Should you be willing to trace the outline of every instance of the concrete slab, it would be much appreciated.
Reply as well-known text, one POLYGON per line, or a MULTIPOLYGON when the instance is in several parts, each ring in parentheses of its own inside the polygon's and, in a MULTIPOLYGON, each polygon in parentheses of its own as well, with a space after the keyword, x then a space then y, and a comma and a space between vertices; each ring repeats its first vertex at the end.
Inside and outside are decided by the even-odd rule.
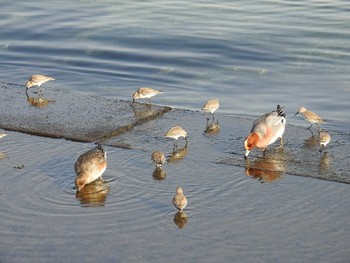
POLYGON ((256 177, 263 181, 272 181, 278 179, 286 173, 295 175, 304 176, 339 182, 350 183, 349 160, 350 138, 349 134, 337 131, 327 131, 332 135, 332 140, 323 153, 319 153, 319 144, 316 136, 312 137, 310 132, 303 127, 288 124, 288 115, 285 136, 285 146, 283 150, 277 150, 278 142, 267 150, 264 156, 261 150, 255 149, 251 152, 247 160, 244 159, 243 141, 250 131, 254 119, 216 113, 215 123, 219 122, 218 126, 207 127, 205 117, 201 112, 174 109, 155 120, 153 120, 136 127, 128 133, 102 142, 111 146, 125 146, 146 151, 161 150, 166 153, 169 163, 191 158, 199 162, 212 162, 243 167, 246 175, 256 177), (173 141, 163 136, 170 127, 179 125, 188 132, 188 144, 185 148, 185 140, 179 138, 177 151, 173 151, 173 141))
POLYGON ((90 96, 57 90, 45 89, 41 98, 31 92, 36 90, 31 88, 26 95, 24 85, 0 83, 0 128, 20 132, 41 136, 57 138, 64 138, 68 140, 87 142, 92 142, 101 139, 119 135, 131 129, 136 126, 155 118, 170 110, 172 108, 153 105, 140 104, 136 102, 132 108, 129 101, 115 100, 93 96, 90 96))
POLYGON ((264 155, 260 150, 255 149, 250 154, 248 160, 244 160, 243 142, 250 130, 254 119, 216 113, 217 125, 207 125, 205 115, 198 111, 183 110, 160 106, 137 103, 132 107, 129 102, 48 89, 44 93, 45 99, 39 99, 35 97, 26 97, 24 86, 11 84, 0 84, 0 128, 42 136, 85 142, 99 142, 110 146, 137 149, 151 152, 155 150, 160 150, 166 153, 169 163, 184 161, 191 157, 191 161, 202 162, 211 162, 242 167, 247 176, 252 176, 264 181, 275 181, 286 173, 346 183, 350 183, 349 161, 350 135, 340 131, 327 130, 333 138, 324 153, 320 154, 317 137, 312 137, 310 132, 301 127, 290 124, 288 115, 285 136, 285 147, 282 151, 273 149, 277 144, 269 148, 264 155), (177 149, 173 149, 173 141, 164 136, 167 130, 178 125, 185 129, 188 133, 188 146, 180 137, 177 149))

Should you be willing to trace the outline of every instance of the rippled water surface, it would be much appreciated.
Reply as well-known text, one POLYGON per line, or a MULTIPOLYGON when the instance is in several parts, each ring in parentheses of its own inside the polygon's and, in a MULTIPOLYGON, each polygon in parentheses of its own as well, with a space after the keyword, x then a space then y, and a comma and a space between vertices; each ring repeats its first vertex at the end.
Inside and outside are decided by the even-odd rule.
MULTIPOLYGON (((128 150, 108 147, 108 167, 103 177, 104 181, 92 184, 78 195, 74 185, 74 163, 80 154, 90 149, 95 145, 43 138, 10 132, 0 143, 0 262, 269 262, 347 262, 350 257, 349 247, 350 235, 349 185, 279 173, 247 175, 253 172, 240 167, 220 164, 214 161, 209 147, 226 150, 225 140, 214 134, 200 139, 208 140, 208 145, 190 145, 188 150, 172 158, 162 171, 155 171, 150 159, 151 150, 128 150), (178 185, 182 186, 189 202, 184 214, 177 213, 170 202, 178 185)), ((52 88, 121 99, 131 99, 131 95, 140 85, 164 90, 164 94, 154 98, 155 103, 198 110, 209 97, 219 97, 223 113, 257 116, 273 109, 277 103, 285 106, 289 123, 305 125, 301 118, 291 118, 300 105, 308 107, 327 119, 327 129, 349 132, 350 6, 349 1, 150 1, 1 1, 0 16, 0 82, 25 83, 30 74, 36 73, 54 76, 56 80, 43 85, 43 89, 52 88)))
POLYGON ((129 99, 134 90, 141 86, 148 86, 166 91, 163 95, 155 99, 157 103, 184 108, 199 109, 209 97, 220 97, 222 112, 257 116, 267 111, 278 103, 285 105, 287 113, 295 113, 301 104, 317 112, 334 126, 345 126, 348 130, 349 94, 350 48, 349 43, 350 3, 344 0, 328 1, 214 1, 136 1, 130 2, 118 1, 2 1, 0 13, 0 57, 0 79, 5 82, 24 83, 30 74, 37 73, 54 76, 57 80, 45 86, 66 89, 116 98, 129 99))
POLYGON ((150 159, 151 152, 107 147, 108 155, 108 167, 104 175, 104 181, 93 184, 78 196, 75 190, 73 165, 79 154, 95 146, 85 144, 35 137, 11 132, 1 143, 2 157, 1 161, 0 200, 1 262, 27 262, 29 257, 34 262, 74 262, 82 260, 86 262, 175 262, 179 261, 208 262, 272 262, 346 262, 349 255, 348 247, 349 233, 348 185, 344 184, 280 174, 272 177, 247 177, 243 168, 213 163, 210 155, 198 159, 199 147, 189 148, 191 154, 165 165, 163 176, 155 176, 154 167, 150 159), (182 186, 189 202, 184 214, 177 213, 170 202, 178 185, 182 186))

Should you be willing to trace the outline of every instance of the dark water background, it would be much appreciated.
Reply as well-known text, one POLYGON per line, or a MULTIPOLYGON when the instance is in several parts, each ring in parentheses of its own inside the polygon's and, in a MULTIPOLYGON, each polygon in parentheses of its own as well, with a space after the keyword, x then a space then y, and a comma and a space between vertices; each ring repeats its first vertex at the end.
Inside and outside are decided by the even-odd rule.
MULTIPOLYGON (((142 85, 164 90, 164 94, 154 98, 155 103, 181 108, 199 110, 210 97, 219 97, 221 104, 220 113, 255 116, 274 109, 276 104, 285 105, 289 123, 306 126, 301 118, 291 118, 300 105, 309 107, 327 120, 326 129, 349 133, 350 69, 350 2, 345 1, 124 1, 20 1, 0 1, 0 82, 25 83, 31 74, 44 74, 57 78, 42 87, 121 99, 130 99, 133 92, 142 85)), ((108 184, 94 185, 97 195, 75 196, 73 165, 78 156, 94 145, 37 137, 11 132, 0 143, 0 262, 282 262, 346 262, 350 259, 349 185, 283 174, 272 182, 247 177, 243 168, 215 163, 199 144, 192 148, 184 160, 166 165, 164 181, 154 177, 149 151, 129 150, 107 147, 109 164, 104 177, 108 184), (189 200, 186 216, 178 217, 170 202, 177 185, 182 185, 189 200), (12 167, 24 163, 24 170, 12 167)), ((203 138, 218 149, 230 135, 230 131, 224 130, 217 137, 203 138)))

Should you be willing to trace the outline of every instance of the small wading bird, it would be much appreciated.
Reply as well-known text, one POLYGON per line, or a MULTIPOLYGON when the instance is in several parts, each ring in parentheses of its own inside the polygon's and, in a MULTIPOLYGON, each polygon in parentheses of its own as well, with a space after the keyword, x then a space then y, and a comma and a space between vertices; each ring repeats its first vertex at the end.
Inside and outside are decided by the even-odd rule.
POLYGON ((155 96, 155 95, 163 93, 163 91, 156 90, 151 88, 143 87, 141 87, 133 94, 133 98, 132 102, 133 104, 136 99, 140 99, 147 98, 149 103, 150 103, 151 99, 151 97, 155 96))
POLYGON ((312 125, 315 124, 317 125, 318 129, 319 132, 320 130, 319 124, 322 124, 326 122, 320 116, 313 112, 309 110, 308 110, 304 107, 300 107, 298 111, 296 112, 294 116, 295 116, 300 113, 303 115, 304 119, 310 123, 312 124, 307 128, 312 134, 313 136, 313 132, 311 130, 312 125))
POLYGON ((156 167, 157 168, 161 167, 165 162, 166 160, 163 152, 156 150, 158 151, 154 151, 151 156, 151 160, 155 163, 156 167))
POLYGON ((188 142, 187 139, 187 133, 184 129, 179 126, 174 126, 176 127, 173 127, 166 132, 165 137, 169 138, 173 138, 174 140, 174 148, 177 148, 177 142, 178 138, 182 137, 185 138, 186 142, 186 146, 188 142))
POLYGON ((176 209, 178 209, 181 213, 186 206, 187 204, 187 199, 185 195, 184 196, 183 191, 181 187, 177 187, 175 196, 173 198, 172 202, 176 209))
POLYGON ((284 108, 279 106, 281 105, 277 105, 277 109, 269 113, 262 115, 261 117, 254 121, 251 132, 246 139, 244 143, 245 150, 246 150, 245 154, 245 158, 247 158, 250 151, 256 147, 261 149, 264 151, 268 145, 272 144, 280 137, 280 144, 279 148, 283 148, 283 139, 282 137, 284 133, 286 121, 285 117, 285 113, 281 110, 284 108))
POLYGON ((75 171, 77 175, 75 182, 76 187, 79 192, 85 185, 86 185, 101 177, 107 167, 107 161, 106 152, 100 144, 98 146, 80 155, 78 159, 75 164, 75 171))
POLYGON ((319 141, 320 147, 320 151, 321 153, 330 141, 331 140, 331 136, 326 132, 319 132, 319 141))
POLYGON ((202 108, 203 111, 206 112, 207 116, 207 123, 209 120, 209 113, 213 114, 212 115, 213 123, 214 121, 214 113, 219 107, 219 102, 218 98, 216 98, 208 100, 202 108))
POLYGON ((51 80, 55 80, 54 78, 42 75, 32 75, 29 79, 26 84, 26 93, 30 87, 38 86, 38 90, 40 97, 41 95, 41 91, 40 89, 41 85, 51 80))

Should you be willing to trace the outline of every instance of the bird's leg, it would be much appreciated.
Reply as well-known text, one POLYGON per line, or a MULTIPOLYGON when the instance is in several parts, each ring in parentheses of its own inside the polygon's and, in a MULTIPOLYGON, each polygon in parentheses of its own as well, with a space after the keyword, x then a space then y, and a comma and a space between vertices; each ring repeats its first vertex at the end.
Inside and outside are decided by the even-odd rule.
POLYGON ((206 115, 207 123, 207 125, 210 119, 209 116, 208 112, 206 115))
POLYGON ((284 147, 284 142, 283 137, 280 137, 280 144, 277 149, 283 149, 284 147))
POLYGON ((318 128, 318 132, 320 133, 322 131, 317 122, 316 124, 318 128))
POLYGON ((173 146, 173 151, 176 151, 177 147, 177 140, 175 140, 173 146))
POLYGON ((38 90, 39 97, 42 97, 42 94, 40 86, 39 85, 38 90))
POLYGON ((212 120, 214 124, 214 112, 212 115, 212 120))
POLYGON ((311 129, 311 128, 313 124, 310 125, 310 126, 305 129, 309 130, 312 134, 312 137, 314 135, 311 129))

